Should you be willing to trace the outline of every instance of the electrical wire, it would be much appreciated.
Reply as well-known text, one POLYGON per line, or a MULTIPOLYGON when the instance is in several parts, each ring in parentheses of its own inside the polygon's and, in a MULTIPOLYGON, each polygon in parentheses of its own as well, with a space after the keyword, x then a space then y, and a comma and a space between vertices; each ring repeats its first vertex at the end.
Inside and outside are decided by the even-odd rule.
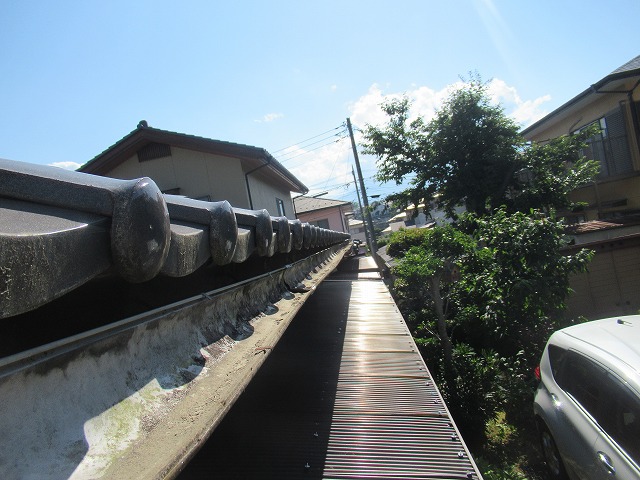
POLYGON ((337 139, 328 141, 326 141, 330 139, 325 139, 312 143, 303 148, 305 148, 316 143, 323 141, 326 142, 314 148, 308 150, 300 149, 304 151, 295 150, 287 154, 285 154, 279 157, 276 157, 280 163, 284 163, 296 158, 307 154, 333 144, 338 143, 345 138, 345 136, 342 136, 337 139), (286 155, 294 153, 296 154, 288 157, 289 158, 283 158, 287 156, 286 155))
MULTIPOLYGON (((314 136, 302 141, 298 142, 293 145, 282 148, 272 152, 272 154, 275 154, 284 150, 285 150, 302 145, 306 144, 305 143, 318 137, 323 136, 329 133, 342 128, 344 131, 345 127, 344 123, 334 128, 320 134, 314 136)), ((313 142, 316 143, 318 142, 313 142)))
POLYGON ((312 149, 308 150, 306 150, 290 157, 282 159, 278 158, 279 162, 284 164, 285 163, 301 156, 306 155, 312 152, 328 146, 335 143, 338 143, 346 137, 342 137, 340 138, 332 141, 318 146, 312 149))

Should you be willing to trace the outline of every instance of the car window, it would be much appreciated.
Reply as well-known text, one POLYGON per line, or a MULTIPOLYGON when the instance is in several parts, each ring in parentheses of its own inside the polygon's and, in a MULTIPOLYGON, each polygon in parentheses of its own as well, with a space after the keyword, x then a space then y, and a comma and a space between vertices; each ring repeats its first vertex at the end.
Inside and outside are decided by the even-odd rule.
POLYGON ((559 348, 552 354, 551 348, 549 352, 553 373, 559 386, 573 397, 593 418, 600 426, 636 463, 640 465, 640 398, 623 383, 620 379, 604 368, 591 360, 572 351, 565 351, 559 348), (556 368, 552 367, 555 359, 556 368))
POLYGON ((567 351, 557 345, 549 344, 548 347, 548 351, 549 361, 551 369, 552 374, 558 385, 562 386, 561 383, 562 380, 559 378, 562 367, 567 351))
POLYGON ((599 424, 602 417, 607 400, 606 396, 602 390, 604 377, 606 379, 606 371, 598 365, 584 357, 573 352, 568 352, 565 359, 563 360, 562 371, 558 378, 558 383, 561 388, 573 396, 573 397, 599 424))
POLYGON ((607 407, 603 412, 599 421, 600 425, 615 441, 636 463, 640 465, 640 399, 628 387, 612 374, 608 374, 603 386, 607 399, 607 407))

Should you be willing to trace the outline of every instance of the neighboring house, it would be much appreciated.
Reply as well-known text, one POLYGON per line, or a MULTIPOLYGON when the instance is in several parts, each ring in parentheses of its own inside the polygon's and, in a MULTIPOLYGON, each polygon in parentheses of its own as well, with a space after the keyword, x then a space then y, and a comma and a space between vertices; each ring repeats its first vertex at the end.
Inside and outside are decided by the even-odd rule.
MULTIPOLYGON (((389 220, 389 226, 383 232, 383 234, 389 234, 404 228, 430 228, 435 225, 442 225, 452 221, 446 216, 445 212, 437 207, 434 201, 431 201, 429 215, 425 215, 424 210, 425 204, 418 204, 418 212, 416 215, 416 205, 410 205, 403 211, 398 213, 389 220)), ((464 209, 460 207, 456 209, 456 213, 461 213, 464 209)))
POLYGON ((529 141, 541 142, 578 131, 593 124, 599 124, 601 133, 591 140, 589 151, 585 152, 587 156, 599 161, 601 165, 600 174, 594 183, 576 190, 571 197, 573 201, 587 203, 586 207, 580 212, 566 213, 567 220, 574 223, 612 218, 640 213, 640 55, 591 86, 575 97, 542 119, 522 131, 522 135, 529 141))
POLYGON ((148 127, 146 121, 141 121, 136 129, 80 168, 81 172, 123 179, 150 177, 163 193, 175 194, 201 200, 214 201, 227 200, 234 207, 249 209, 266 209, 271 216, 285 216, 291 219, 296 219, 290 192, 305 194, 309 190, 263 148, 210 139, 148 127))
POLYGON ((350 217, 348 219, 349 233, 353 240, 359 240, 366 244, 366 237, 364 221, 350 217))
POLYGON ((314 197, 299 196, 293 199, 296 216, 302 221, 319 227, 336 231, 348 233, 349 229, 346 215, 353 211, 352 203, 347 201, 325 199, 314 197))
POLYGON ((559 212, 570 223, 574 224, 568 232, 575 246, 568 250, 586 247, 597 252, 586 273, 574 276, 570 282, 574 293, 567 299, 570 316, 582 315, 591 319, 637 312, 640 307, 640 205, 640 55, 603 78, 539 121, 522 131, 524 137, 530 141, 541 142, 578 131, 593 124, 600 125, 600 133, 590 141, 589 149, 584 155, 600 162, 601 169, 596 181, 573 192, 570 198, 576 202, 583 202, 587 205, 578 212, 559 212))

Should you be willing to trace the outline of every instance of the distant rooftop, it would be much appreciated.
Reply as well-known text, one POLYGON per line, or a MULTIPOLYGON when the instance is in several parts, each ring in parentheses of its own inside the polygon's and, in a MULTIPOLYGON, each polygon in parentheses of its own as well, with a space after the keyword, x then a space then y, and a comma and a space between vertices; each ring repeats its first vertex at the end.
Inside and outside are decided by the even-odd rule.
POLYGON ((296 211, 298 214, 303 213, 331 208, 346 205, 351 205, 351 202, 347 201, 327 199, 312 197, 299 196, 293 199, 296 211))

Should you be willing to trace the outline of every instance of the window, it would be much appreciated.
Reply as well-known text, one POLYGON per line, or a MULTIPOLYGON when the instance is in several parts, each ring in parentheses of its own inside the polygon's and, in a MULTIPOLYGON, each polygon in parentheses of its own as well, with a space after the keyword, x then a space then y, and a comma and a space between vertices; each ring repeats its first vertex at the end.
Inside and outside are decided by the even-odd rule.
POLYGON ((567 352, 563 349, 557 346, 558 345, 549 344, 548 349, 549 362, 551 368, 552 374, 559 386, 563 387, 562 380, 559 375, 567 352))
POLYGON ((572 352, 569 352, 566 359, 562 363, 562 373, 560 374, 558 384, 568 393, 600 424, 602 416, 606 410, 607 400, 607 396, 603 391, 603 379, 606 375, 605 370, 601 367, 593 362, 583 357, 572 352))
POLYGON ((329 223, 328 219, 321 219, 319 220, 308 222, 312 225, 314 225, 320 228, 329 229, 329 223))
POLYGON ((599 424, 609 435, 635 462, 640 464, 640 431, 640 399, 631 390, 612 374, 608 374, 603 386, 606 396, 606 406, 599 424))
POLYGON ((588 147, 581 153, 587 157, 599 161, 601 166, 599 177, 602 178, 621 174, 632 171, 633 167, 626 133, 626 129, 623 111, 622 109, 617 109, 589 125, 598 124, 600 128, 600 132, 592 138, 588 140, 588 147))
POLYGON ((282 199, 276 198, 276 200, 278 215, 283 217, 286 216, 285 211, 284 201, 282 199))
POLYGON ((593 418, 600 426, 636 463, 640 462, 640 444, 638 440, 640 436, 640 398, 635 394, 614 374, 592 361, 574 352, 568 352, 556 347, 549 346, 549 356, 553 374, 559 386, 573 397, 593 418))

